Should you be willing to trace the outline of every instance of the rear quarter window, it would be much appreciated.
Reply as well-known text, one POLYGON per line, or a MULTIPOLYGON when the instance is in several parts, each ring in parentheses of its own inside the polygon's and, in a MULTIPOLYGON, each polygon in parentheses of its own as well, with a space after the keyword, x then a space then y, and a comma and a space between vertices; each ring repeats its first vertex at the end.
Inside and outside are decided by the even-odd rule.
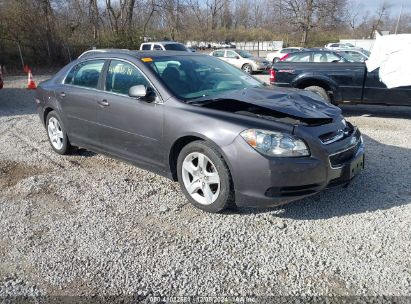
POLYGON ((211 54, 215 57, 224 57, 224 51, 215 51, 211 54))
POLYGON ((150 50, 151 49, 151 45, 149 44, 145 44, 143 45, 142 46, 142 50, 150 50))

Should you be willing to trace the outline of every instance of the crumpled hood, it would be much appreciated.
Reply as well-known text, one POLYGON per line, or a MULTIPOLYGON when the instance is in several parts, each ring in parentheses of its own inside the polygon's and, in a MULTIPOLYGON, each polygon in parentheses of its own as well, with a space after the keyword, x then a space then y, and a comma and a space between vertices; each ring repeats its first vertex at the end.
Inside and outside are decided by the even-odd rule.
POLYGON ((297 89, 279 88, 251 88, 243 90, 229 91, 218 95, 218 100, 227 99, 240 101, 285 114, 295 118, 310 119, 332 119, 337 116, 341 115, 341 109, 322 100, 320 96, 312 92, 297 89))

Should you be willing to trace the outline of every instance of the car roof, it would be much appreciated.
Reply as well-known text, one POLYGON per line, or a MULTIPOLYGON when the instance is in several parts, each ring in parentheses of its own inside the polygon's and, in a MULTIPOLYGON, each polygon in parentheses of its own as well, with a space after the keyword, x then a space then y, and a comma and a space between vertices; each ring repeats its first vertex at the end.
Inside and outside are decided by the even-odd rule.
POLYGON ((164 44, 162 45, 171 44, 183 44, 175 41, 153 41, 151 42, 146 42, 141 44, 164 44))
POLYGON ((131 56, 139 59, 147 57, 154 57, 159 58, 157 57, 180 56, 201 56, 204 54, 195 53, 191 52, 171 51, 141 51, 137 50, 117 49, 97 49, 95 50, 90 50, 85 52, 78 57, 80 58, 93 58, 110 57, 114 57, 118 56, 125 55, 131 56))
POLYGON ((313 49, 315 50, 310 49, 312 50, 304 50, 300 52, 296 53, 293 53, 294 56, 294 54, 298 55, 296 54, 312 53, 338 53, 338 51, 332 50, 319 50, 313 49))

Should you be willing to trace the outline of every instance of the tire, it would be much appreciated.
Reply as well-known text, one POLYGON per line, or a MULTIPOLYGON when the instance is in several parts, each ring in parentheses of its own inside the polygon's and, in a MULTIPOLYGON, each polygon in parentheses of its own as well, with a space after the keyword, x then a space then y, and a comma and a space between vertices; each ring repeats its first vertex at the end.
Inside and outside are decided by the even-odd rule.
POLYGON ((279 61, 280 59, 276 57, 273 59, 273 63, 275 63, 279 61))
POLYGON ((324 88, 317 86, 310 86, 303 89, 313 92, 322 97, 325 101, 329 103, 331 102, 330 97, 324 88))
POLYGON ((46 122, 46 129, 51 147, 55 152, 59 154, 64 155, 68 154, 74 150, 74 147, 70 143, 63 123, 59 115, 56 111, 52 111, 47 115, 46 122))
POLYGON ((181 151, 178 157, 177 164, 177 174, 181 189, 191 204, 198 208, 207 212, 214 213, 222 211, 234 202, 234 189, 229 169, 221 154, 213 145, 205 141, 194 141, 185 146, 181 151), (205 168, 202 173, 199 169, 205 168), (218 179, 218 185, 215 183, 218 179))
POLYGON ((252 66, 249 64, 244 64, 241 69, 245 72, 249 74, 252 74, 253 70, 252 71, 252 66))

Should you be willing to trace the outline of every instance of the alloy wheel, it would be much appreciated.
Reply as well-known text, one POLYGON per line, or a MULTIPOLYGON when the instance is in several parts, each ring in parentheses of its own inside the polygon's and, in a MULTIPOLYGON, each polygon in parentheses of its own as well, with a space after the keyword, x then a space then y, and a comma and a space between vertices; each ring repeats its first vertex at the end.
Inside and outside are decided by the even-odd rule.
POLYGON ((48 135, 50 139, 51 143, 55 149, 60 150, 63 148, 64 142, 64 135, 61 126, 59 122, 55 117, 51 117, 48 122, 48 135))
POLYGON ((182 174, 184 186, 191 197, 200 204, 205 205, 209 205, 216 201, 220 192, 220 177, 214 164, 207 156, 199 152, 193 152, 186 156, 182 164, 182 174))
POLYGON ((243 71, 249 74, 251 74, 252 70, 250 65, 246 65, 243 67, 243 71))

